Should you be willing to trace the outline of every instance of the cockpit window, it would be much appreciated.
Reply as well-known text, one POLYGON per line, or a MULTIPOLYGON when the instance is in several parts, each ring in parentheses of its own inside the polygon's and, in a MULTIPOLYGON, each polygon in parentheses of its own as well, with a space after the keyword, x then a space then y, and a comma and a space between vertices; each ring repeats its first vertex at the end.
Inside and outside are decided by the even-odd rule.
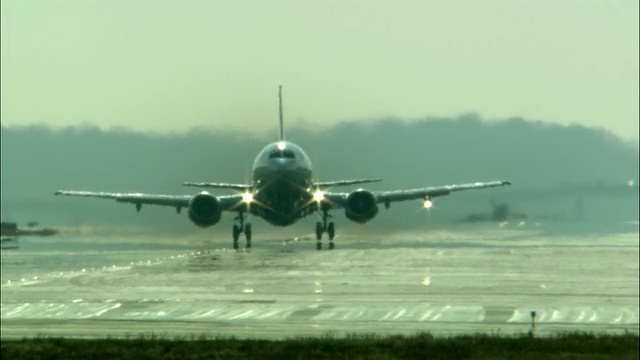
POLYGON ((269 156, 269 158, 291 158, 291 159, 295 158, 293 151, 285 149, 284 150, 280 150, 272 152, 269 156))

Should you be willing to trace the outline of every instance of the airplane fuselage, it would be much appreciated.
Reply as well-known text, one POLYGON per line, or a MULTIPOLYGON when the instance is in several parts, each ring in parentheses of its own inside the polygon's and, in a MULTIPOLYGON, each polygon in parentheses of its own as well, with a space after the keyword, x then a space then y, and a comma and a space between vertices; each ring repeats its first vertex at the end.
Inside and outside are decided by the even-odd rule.
POLYGON ((257 206, 250 206, 249 212, 261 217, 271 224, 278 226, 285 226, 293 224, 299 219, 314 211, 315 207, 312 203, 312 165, 309 158, 302 148, 290 142, 284 141, 279 141, 268 145, 259 153, 254 162, 252 172, 253 190, 253 198, 257 206))

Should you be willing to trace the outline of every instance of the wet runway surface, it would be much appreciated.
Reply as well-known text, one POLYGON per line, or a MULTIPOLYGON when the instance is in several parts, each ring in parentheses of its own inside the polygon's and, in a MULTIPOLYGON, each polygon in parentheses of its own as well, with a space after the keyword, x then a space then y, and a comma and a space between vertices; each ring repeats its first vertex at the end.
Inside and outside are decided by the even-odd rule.
POLYGON ((203 241, 204 237, 152 237, 141 235, 62 234, 48 238, 21 238, 19 249, 2 251, 2 338, 21 338, 27 336, 114 337, 156 334, 171 337, 228 336, 275 339, 302 336, 342 335, 355 333, 402 334, 429 332, 440 336, 464 333, 526 333, 531 327, 531 311, 536 311, 536 331, 539 335, 570 331, 603 332, 638 332, 638 226, 632 232, 607 235, 576 235, 548 236, 537 230, 499 228, 486 226, 368 236, 347 234, 337 238, 337 250, 316 251, 312 238, 284 241, 255 238, 253 250, 236 252, 219 246, 227 241, 203 241))

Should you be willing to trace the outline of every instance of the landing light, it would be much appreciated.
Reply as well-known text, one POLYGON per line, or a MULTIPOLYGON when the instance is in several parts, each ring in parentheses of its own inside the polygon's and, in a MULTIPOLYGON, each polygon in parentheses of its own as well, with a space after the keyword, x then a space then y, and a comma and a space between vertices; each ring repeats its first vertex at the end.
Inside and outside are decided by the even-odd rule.
POLYGON ((251 193, 247 192, 245 193, 244 193, 242 197, 243 201, 243 202, 247 203, 251 203, 253 200, 253 195, 251 193))
POLYGON ((424 199, 423 207, 426 209, 427 209, 431 208, 433 204, 431 200, 428 197, 424 199))
POLYGON ((320 190, 316 190, 313 194, 313 199, 317 202, 321 202, 324 198, 324 192, 320 190))

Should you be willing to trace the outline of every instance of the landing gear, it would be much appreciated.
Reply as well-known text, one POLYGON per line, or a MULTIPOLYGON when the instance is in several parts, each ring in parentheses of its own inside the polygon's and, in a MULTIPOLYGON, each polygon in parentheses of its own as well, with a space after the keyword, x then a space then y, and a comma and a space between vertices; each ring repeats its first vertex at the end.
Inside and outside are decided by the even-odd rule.
POLYGON ((332 250, 335 248, 335 244, 333 240, 335 235, 335 227, 333 222, 330 222, 328 225, 327 231, 330 242, 329 243, 329 249, 332 250))
POLYGON ((233 247, 234 249, 238 249, 239 248, 238 241, 241 231, 238 225, 233 225, 232 235, 233 237, 233 247))
POLYGON ((251 224, 244 224, 245 217, 244 212, 239 212, 237 217, 234 219, 239 221, 239 225, 233 225, 232 233, 233 241, 233 247, 235 250, 239 249, 239 240, 240 234, 244 233, 246 240, 246 248, 249 249, 251 248, 252 229, 251 224))
POLYGON ((335 235, 335 227, 333 222, 330 222, 328 225, 327 232, 330 240, 334 240, 333 239, 335 235))
POLYGON ((322 249, 322 233, 327 232, 330 241, 329 244, 329 249, 334 249, 335 245, 333 240, 335 236, 335 226, 333 222, 327 223, 328 218, 332 217, 328 213, 328 209, 322 209, 322 222, 316 222, 316 236, 317 242, 316 247, 317 251, 322 249))
POLYGON ((316 248, 317 250, 321 250, 322 248, 322 241, 321 243, 322 234, 324 230, 323 225, 321 222, 317 222, 316 225, 316 237, 317 241, 316 248))
POLYGON ((251 224, 246 224, 244 227, 244 232, 246 240, 246 248, 249 249, 251 248, 251 244, 252 232, 251 224))

